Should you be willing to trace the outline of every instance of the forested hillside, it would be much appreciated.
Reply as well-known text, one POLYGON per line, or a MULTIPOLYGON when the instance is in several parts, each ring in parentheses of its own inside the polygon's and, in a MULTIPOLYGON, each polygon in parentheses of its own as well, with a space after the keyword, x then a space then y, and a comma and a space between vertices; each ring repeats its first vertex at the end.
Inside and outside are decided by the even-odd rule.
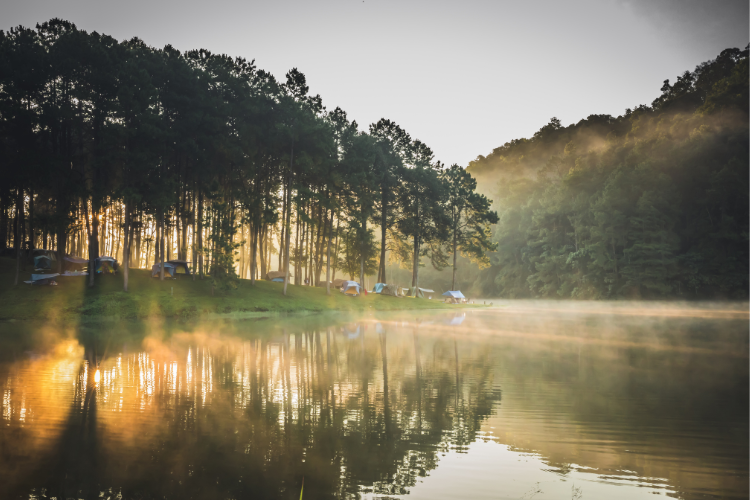
POLYGON ((500 220, 493 233, 499 249, 492 256, 492 266, 482 272, 475 286, 485 294, 506 297, 571 298, 747 298, 748 288, 748 49, 726 49, 716 58, 680 75, 675 83, 665 81, 660 94, 649 106, 643 104, 619 117, 596 115, 564 128, 555 117, 529 139, 514 140, 473 161, 467 168, 494 203, 500 220))

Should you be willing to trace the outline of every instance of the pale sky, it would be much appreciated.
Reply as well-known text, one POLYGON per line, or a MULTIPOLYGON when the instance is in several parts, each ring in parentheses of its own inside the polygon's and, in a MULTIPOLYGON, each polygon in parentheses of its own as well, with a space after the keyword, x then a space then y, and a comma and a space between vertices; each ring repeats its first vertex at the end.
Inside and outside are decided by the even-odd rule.
POLYGON ((0 6, 0 30, 19 25, 31 26, 54 17, 65 18, 84 30, 105 33, 121 40, 137 36, 153 47, 170 44, 182 51, 199 48, 255 60, 258 67, 267 70, 283 82, 286 71, 295 66, 306 75, 312 94, 320 94, 328 110, 339 106, 364 129, 382 117, 391 119, 432 148, 440 162, 463 165, 514 138, 529 137, 556 115, 565 126, 593 114, 621 115, 626 108, 649 103, 659 95, 662 82, 715 57, 725 47, 745 48, 750 38, 748 0, 643 0, 505 1, 345 0, 210 1, 182 0, 4 0, 0 6))

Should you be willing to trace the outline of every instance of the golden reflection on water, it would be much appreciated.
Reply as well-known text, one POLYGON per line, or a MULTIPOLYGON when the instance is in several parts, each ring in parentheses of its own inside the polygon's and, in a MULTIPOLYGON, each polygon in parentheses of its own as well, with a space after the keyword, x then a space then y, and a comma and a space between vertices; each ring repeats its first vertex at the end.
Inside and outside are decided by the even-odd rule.
POLYGON ((70 414, 73 398, 78 382, 83 350, 75 340, 62 340, 46 352, 34 354, 16 362, 10 367, 0 364, 0 388, 2 395, 0 438, 0 448, 2 455, 0 481, 5 477, 12 477, 31 467, 45 453, 49 443, 58 439, 70 414))
POLYGON ((688 499, 709 495, 727 498, 747 498, 747 324, 736 311, 720 319, 703 313, 606 315, 554 307, 525 316, 516 308, 451 314, 370 316, 347 323, 327 318, 177 326, 169 330, 150 327, 148 335, 124 343, 117 337, 83 336, 86 350, 75 341, 60 341, 46 354, 0 365, 3 380, 1 444, 14 453, 0 455, 0 480, 13 495, 63 496, 76 492, 138 498, 224 498, 231 497, 294 498, 304 475, 306 498, 392 497, 409 493, 410 498, 454 498, 468 493, 474 498, 519 498, 540 488, 535 498, 569 498, 572 483, 582 486, 586 498, 650 498, 657 493, 688 499))

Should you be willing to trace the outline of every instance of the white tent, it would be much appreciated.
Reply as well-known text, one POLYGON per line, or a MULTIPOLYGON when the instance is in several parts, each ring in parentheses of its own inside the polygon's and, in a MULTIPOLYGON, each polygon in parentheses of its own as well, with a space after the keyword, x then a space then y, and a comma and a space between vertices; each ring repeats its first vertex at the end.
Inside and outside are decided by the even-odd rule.
POLYGON ((25 283, 36 285, 56 285, 54 278, 60 275, 57 273, 52 274, 32 274, 32 278, 31 281, 25 281, 25 283))
POLYGON ((351 295, 360 295, 360 287, 359 283, 352 281, 345 281, 342 285, 341 289, 344 294, 351 295))

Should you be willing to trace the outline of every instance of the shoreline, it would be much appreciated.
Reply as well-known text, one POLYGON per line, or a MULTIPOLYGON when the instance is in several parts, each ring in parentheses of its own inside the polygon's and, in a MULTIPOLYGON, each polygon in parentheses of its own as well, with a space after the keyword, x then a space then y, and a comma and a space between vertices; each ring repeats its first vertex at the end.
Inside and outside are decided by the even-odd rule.
MULTIPOLYGON (((282 284, 259 280, 253 286, 249 280, 237 279, 235 289, 223 291, 212 288, 212 279, 194 280, 188 275, 181 275, 176 279, 159 280, 150 276, 150 270, 131 269, 129 273, 129 292, 123 292, 123 274, 96 275, 94 287, 88 287, 88 276, 59 277, 56 286, 39 286, 22 283, 13 286, 15 263, 12 259, 0 258, 0 321, 45 320, 77 321, 83 323, 95 323, 101 320, 155 320, 163 319, 194 320, 248 319, 289 315, 347 312, 406 311, 445 310, 490 307, 480 304, 445 304, 441 299, 401 298, 372 294, 362 297, 350 297, 335 291, 328 295, 323 287, 289 286, 287 295, 282 295, 282 284)), ((19 277, 21 282, 30 271, 28 265, 19 277)))

